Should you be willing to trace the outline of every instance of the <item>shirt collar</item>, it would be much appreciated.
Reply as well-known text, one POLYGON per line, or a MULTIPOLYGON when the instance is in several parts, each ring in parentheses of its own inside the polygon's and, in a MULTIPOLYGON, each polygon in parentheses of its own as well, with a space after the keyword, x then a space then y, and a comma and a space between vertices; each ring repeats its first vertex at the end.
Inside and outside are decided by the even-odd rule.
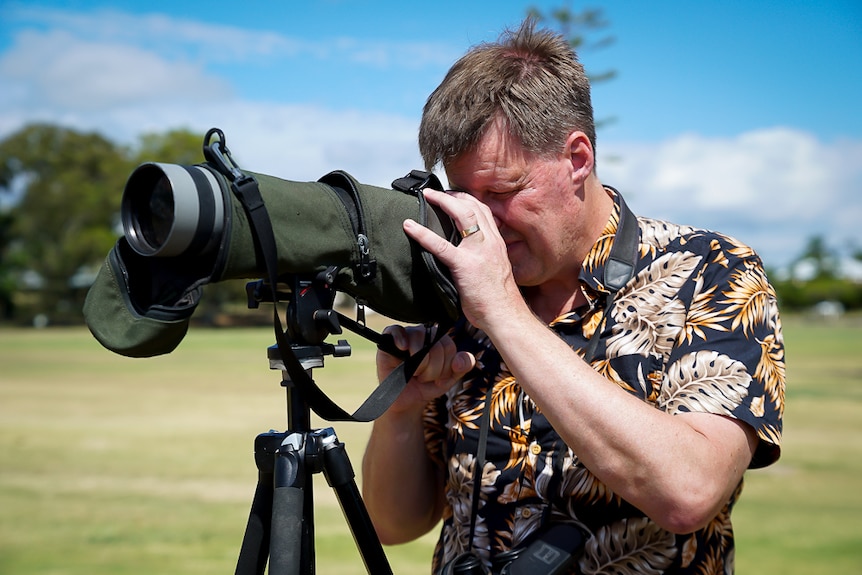
MULTIPOLYGON (((583 263, 579 276, 580 281, 584 287, 588 288, 587 292, 591 291, 595 294, 609 292, 604 287, 601 280, 604 273, 604 268, 609 256, 619 224, 621 211, 620 202, 620 195, 617 190, 609 186, 603 187, 614 202, 610 215, 601 233, 594 243, 583 263)), ((587 293, 588 297, 592 294, 587 293)))

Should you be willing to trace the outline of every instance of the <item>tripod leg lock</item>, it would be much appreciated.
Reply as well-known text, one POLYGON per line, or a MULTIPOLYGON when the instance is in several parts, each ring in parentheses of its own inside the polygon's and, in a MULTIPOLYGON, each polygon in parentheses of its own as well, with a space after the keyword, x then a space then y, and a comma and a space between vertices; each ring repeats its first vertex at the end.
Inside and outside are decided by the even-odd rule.
POLYGON ((285 437, 275 454, 274 488, 289 487, 303 488, 306 482, 307 446, 302 433, 292 433, 285 437))
POLYGON ((331 428, 328 428, 322 432, 331 432, 322 438, 323 456, 324 461, 323 470, 324 475, 330 487, 336 488, 346 486, 354 483, 355 473, 346 451, 345 445, 338 440, 331 428))

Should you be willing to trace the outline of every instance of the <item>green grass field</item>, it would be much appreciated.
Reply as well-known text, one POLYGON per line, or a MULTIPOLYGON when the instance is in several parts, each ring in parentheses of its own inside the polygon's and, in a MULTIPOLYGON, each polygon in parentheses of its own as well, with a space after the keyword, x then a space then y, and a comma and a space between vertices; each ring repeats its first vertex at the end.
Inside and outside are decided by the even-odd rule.
MULTIPOLYGON (((192 329, 180 347, 171 355, 145 360, 122 358, 102 349, 83 328, 38 330, 0 330, 0 574, 205 574, 233 572, 256 480, 251 444, 258 433, 286 427, 286 402, 278 371, 270 371, 265 350, 273 341, 270 329, 192 329)), ((737 574, 853 574, 862 572, 862 325, 825 323, 785 317, 789 380, 783 457, 775 466, 747 473, 745 492, 734 513, 737 536, 737 574)), ((318 573, 345 575, 365 572, 334 495, 321 476, 315 476, 315 512, 318 573)), ((344 408, 355 408, 374 386, 373 347, 354 335, 352 358, 327 359, 327 367, 313 373, 319 384, 344 408)), ((409 545, 386 548, 395 574, 427 573, 435 536, 431 534, 409 545)), ((316 423, 317 427, 334 426, 358 470, 371 424, 316 423)))

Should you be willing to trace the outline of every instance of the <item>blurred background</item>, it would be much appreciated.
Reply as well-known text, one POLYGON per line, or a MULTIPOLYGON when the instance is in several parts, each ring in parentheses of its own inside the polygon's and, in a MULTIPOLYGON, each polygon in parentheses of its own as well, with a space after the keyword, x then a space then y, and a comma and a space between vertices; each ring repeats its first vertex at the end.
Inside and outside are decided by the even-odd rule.
MULTIPOLYGON (((421 164, 415 140, 422 105, 454 60, 471 45, 496 38, 503 28, 516 26, 530 10, 571 39, 594 82, 594 106, 599 123, 598 163, 601 180, 623 191, 636 213, 723 231, 753 246, 764 260, 786 309, 816 309, 824 315, 862 307, 862 113, 862 5, 856 0, 793 2, 773 0, 707 2, 594 0, 403 3, 352 0, 219 2, 6 0, 0 4, 0 321, 29 325, 80 323, 80 304, 97 268, 119 233, 117 211, 125 177, 144 159, 187 164, 201 161, 200 136, 212 126, 224 129, 232 152, 244 168, 296 180, 313 180, 334 169, 344 169, 364 182, 383 186, 421 164)), ((212 289, 200 318, 213 318, 234 299, 235 291, 212 289)))
MULTIPOLYGON (((406 2, 349 0, 291 1, 0 0, 0 574, 202 574, 232 572, 257 476, 251 450, 255 434, 285 427, 286 409, 279 373, 269 373, 265 350, 273 341, 269 311, 248 311, 241 281, 208 286, 193 327, 175 354, 142 361, 119 357, 101 348, 82 325, 81 304, 96 271, 121 231, 118 212, 125 179, 140 162, 200 163, 202 135, 213 126, 225 131, 230 150, 244 168, 294 180, 314 180, 334 169, 346 170, 363 182, 384 186, 421 164, 415 142, 422 106, 449 67, 469 46, 493 39, 531 13, 570 39, 593 80, 600 178, 623 192, 636 213, 730 233, 760 252, 780 298, 787 350, 787 406, 782 457, 776 465, 746 474, 746 489, 734 512, 738 572, 748 575, 862 573, 862 362, 862 113, 862 4, 857 0, 729 0, 719 1, 527 0, 406 2)), ((319 573, 344 575, 365 572, 336 500, 317 475, 315 509, 319 573)), ((338 404, 354 410, 375 386, 373 344, 352 336, 353 354, 315 372, 315 379, 338 404)), ((428 573, 436 531, 411 544, 386 548, 395 574, 428 573)), ((338 423, 337 430, 357 469, 371 425, 338 423)), ((382 328, 387 319, 370 316, 373 327, 382 328)))

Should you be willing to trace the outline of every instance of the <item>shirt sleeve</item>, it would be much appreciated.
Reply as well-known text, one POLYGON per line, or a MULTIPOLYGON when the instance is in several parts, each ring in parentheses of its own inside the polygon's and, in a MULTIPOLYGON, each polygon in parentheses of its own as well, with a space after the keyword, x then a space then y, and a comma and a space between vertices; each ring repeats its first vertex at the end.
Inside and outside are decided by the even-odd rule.
POLYGON ((431 401, 426 406, 423 415, 423 426, 426 449, 431 460, 442 468, 445 468, 443 450, 447 440, 447 430, 446 426, 447 412, 445 401, 446 397, 445 395, 431 401))
POLYGON ((750 467, 763 467, 776 461, 780 454, 785 384, 784 345, 775 292, 769 283, 759 257, 749 248, 727 237, 716 234, 703 239, 700 264, 679 297, 688 302, 683 326, 668 359, 666 373, 658 402, 660 407, 671 413, 702 412, 724 415, 748 423, 756 432, 760 441, 750 467))

